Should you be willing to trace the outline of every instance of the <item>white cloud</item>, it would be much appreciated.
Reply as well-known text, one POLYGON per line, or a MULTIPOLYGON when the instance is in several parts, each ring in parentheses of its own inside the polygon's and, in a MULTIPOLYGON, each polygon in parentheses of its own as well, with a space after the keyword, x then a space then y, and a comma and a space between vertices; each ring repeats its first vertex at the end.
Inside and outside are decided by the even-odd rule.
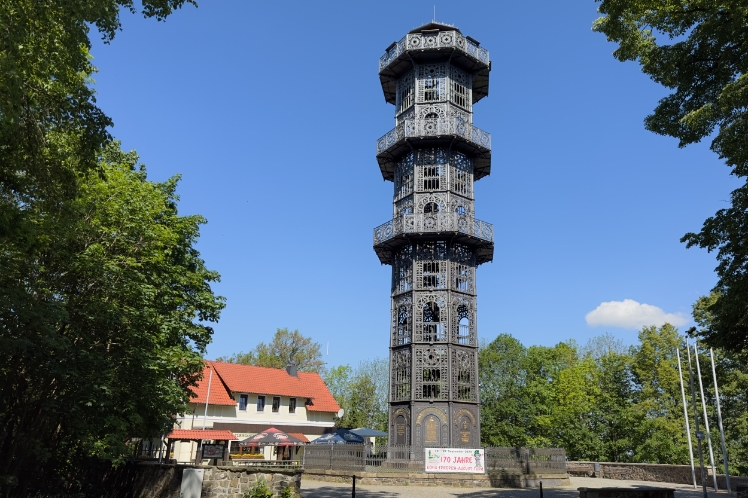
POLYGON ((683 313, 667 313, 659 307, 642 303, 629 299, 618 301, 603 302, 594 310, 586 314, 585 318, 588 326, 610 326, 638 330, 645 326, 660 326, 667 323, 677 326, 684 325, 689 322, 689 318, 683 313))

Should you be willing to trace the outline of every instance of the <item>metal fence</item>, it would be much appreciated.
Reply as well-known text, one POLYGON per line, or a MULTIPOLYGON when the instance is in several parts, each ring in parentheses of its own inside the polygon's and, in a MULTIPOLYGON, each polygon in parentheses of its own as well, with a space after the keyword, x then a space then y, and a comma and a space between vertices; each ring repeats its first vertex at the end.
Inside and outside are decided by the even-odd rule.
POLYGON ((497 447, 487 447, 485 451, 486 466, 489 473, 493 472, 512 471, 527 474, 542 472, 566 472, 566 456, 564 448, 519 448, 497 447))
MULTIPOLYGON (((334 444, 330 445, 305 445, 303 465, 306 470, 327 470, 381 472, 403 472, 424 471, 424 449, 420 447, 388 445, 376 446, 348 444, 334 444)), ((520 448, 486 447, 485 452, 485 461, 487 473, 512 473, 531 474, 541 472, 566 473, 566 456, 564 448, 520 448)))

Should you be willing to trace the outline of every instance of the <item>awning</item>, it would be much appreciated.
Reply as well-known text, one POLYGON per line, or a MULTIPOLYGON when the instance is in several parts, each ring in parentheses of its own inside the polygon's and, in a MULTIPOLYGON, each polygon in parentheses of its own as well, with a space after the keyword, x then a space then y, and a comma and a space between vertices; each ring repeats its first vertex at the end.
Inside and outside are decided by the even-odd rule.
POLYGON ((196 430, 176 429, 167 435, 167 439, 178 440, 228 440, 232 441, 238 439, 230 430, 196 430))

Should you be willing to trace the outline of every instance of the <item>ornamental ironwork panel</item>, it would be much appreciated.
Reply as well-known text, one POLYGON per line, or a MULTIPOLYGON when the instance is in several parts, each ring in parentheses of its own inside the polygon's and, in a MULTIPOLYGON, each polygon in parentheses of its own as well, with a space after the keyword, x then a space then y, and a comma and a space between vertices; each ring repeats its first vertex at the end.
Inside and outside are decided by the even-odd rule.
POLYGON ((493 225, 483 221, 475 219, 467 215, 447 212, 438 214, 428 213, 419 213, 399 216, 385 223, 374 229, 374 246, 404 234, 450 232, 456 232, 474 237, 487 242, 493 242, 493 225))
POLYGON ((452 349, 452 399, 456 401, 464 401, 473 402, 477 401, 477 388, 476 369, 475 367, 477 359, 475 350, 459 349, 452 349))
POLYGON ((435 35, 427 35, 419 33, 409 34, 393 45, 379 60, 379 70, 381 71, 402 54, 409 50, 417 50, 427 48, 454 48, 486 64, 490 62, 489 52, 468 39, 457 31, 443 31, 435 35))
POLYGON ((447 326, 448 322, 447 295, 446 291, 439 291, 441 292, 416 293, 414 297, 414 319, 413 342, 448 342, 447 326))
POLYGON ((406 401, 411 399, 411 349, 400 349, 393 351, 391 361, 391 401, 406 401))
POLYGON ((433 346, 414 346, 414 398, 417 400, 449 400, 449 362, 448 351, 446 345, 440 346, 435 345, 433 346))
POLYGON ((413 288, 413 246, 409 245, 403 247, 396 252, 395 261, 393 265, 392 288, 393 295, 411 291, 413 288))
POLYGON ((391 346, 395 347, 412 343, 413 319, 412 295, 408 294, 396 296, 392 301, 391 336, 391 346))
POLYGON ((377 154, 384 153, 389 149, 405 138, 422 138, 432 136, 457 136, 485 150, 491 150, 491 135, 475 126, 462 117, 452 118, 448 117, 440 118, 436 117, 423 119, 405 119, 400 121, 395 128, 377 140, 377 154))
POLYGON ((451 309, 451 342, 464 346, 477 346, 477 342, 475 330, 475 297, 471 296, 466 296, 454 293, 452 296, 451 309))
MULTIPOLYGON (((473 161, 463 153, 441 149, 421 149, 405 155, 397 164, 395 171, 395 188, 394 199, 396 203, 409 197, 415 192, 427 192, 437 190, 448 191, 461 197, 473 200, 473 161)), ((400 209, 396 209, 396 213, 403 214, 400 209)))

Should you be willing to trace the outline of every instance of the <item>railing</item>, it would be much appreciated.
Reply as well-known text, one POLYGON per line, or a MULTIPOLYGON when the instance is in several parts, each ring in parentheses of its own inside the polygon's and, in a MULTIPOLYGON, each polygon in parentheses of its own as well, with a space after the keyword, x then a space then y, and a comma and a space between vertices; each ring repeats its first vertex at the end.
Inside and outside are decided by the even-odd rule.
POLYGON ((491 149, 491 135, 473 125, 464 119, 459 117, 453 118, 432 118, 403 120, 392 130, 377 140, 377 154, 383 152, 404 138, 415 137, 422 137, 446 135, 457 135, 485 149, 491 149))
POLYGON ((493 472, 512 471, 524 473, 549 472, 566 473, 566 456, 564 448, 519 448, 491 447, 486 449, 486 466, 489 473, 493 472))
POLYGON ((419 214, 408 214, 399 216, 385 223, 374 229, 374 246, 402 234, 409 233, 423 233, 449 231, 457 232, 476 237, 489 242, 493 242, 493 228, 492 224, 467 216, 454 213, 423 213, 419 214))
MULTIPOLYGON (((331 445, 306 445, 304 452, 304 470, 329 470, 383 472, 403 472, 424 471, 424 448, 399 445, 384 445, 378 446, 343 444, 333 444, 331 445)), ((485 451, 486 470, 488 474, 505 472, 525 474, 530 474, 539 472, 566 473, 566 456, 564 448, 521 448, 487 447, 485 451)))
POLYGON ((422 449, 414 453, 415 448, 409 446, 387 445, 375 446, 351 444, 337 444, 321 445, 307 445, 304 450, 304 460, 303 464, 305 470, 331 470, 354 471, 383 472, 402 472, 418 470, 423 470, 424 453, 422 449))
POLYGON ((479 46, 456 31, 439 31, 441 32, 430 34, 417 33, 413 34, 408 34, 395 44, 380 58, 379 65, 380 71, 386 67, 406 50, 411 50, 435 48, 455 48, 476 59, 488 65, 490 59, 488 50, 479 46))

